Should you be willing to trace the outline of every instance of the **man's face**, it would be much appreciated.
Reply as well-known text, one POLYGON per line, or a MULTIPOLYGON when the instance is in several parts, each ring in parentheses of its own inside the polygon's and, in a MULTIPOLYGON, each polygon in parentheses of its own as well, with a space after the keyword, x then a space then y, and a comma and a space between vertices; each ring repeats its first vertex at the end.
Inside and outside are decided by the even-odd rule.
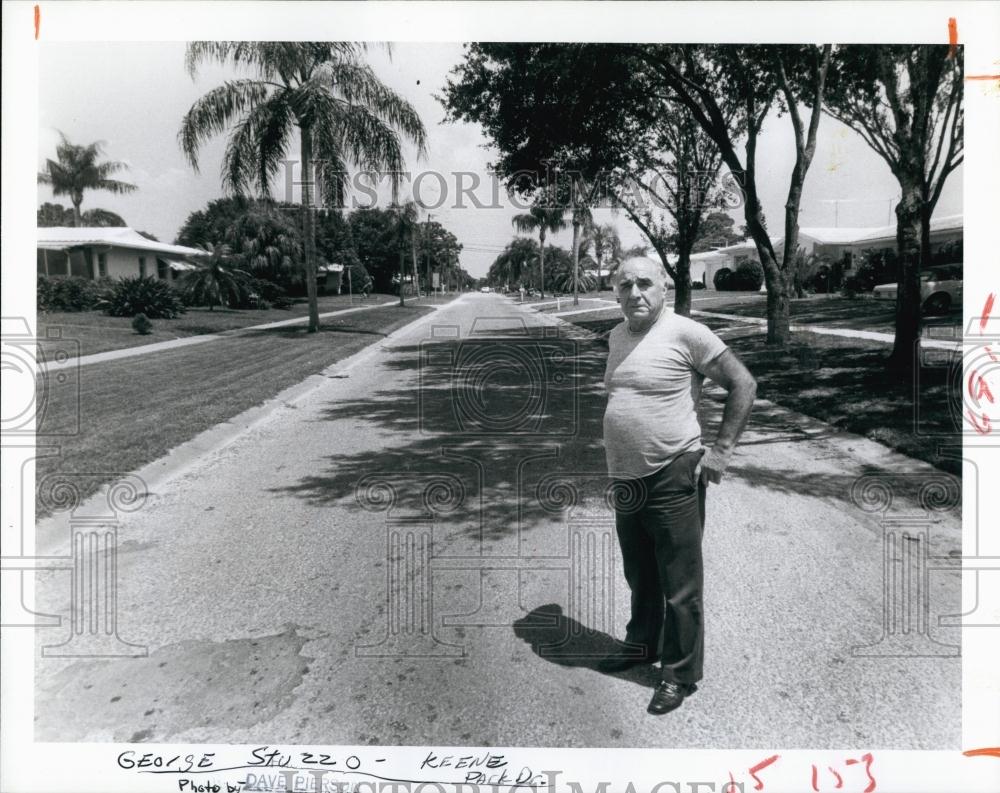
POLYGON ((617 292, 623 313, 634 330, 641 329, 651 324, 659 315, 663 307, 667 293, 666 282, 662 269, 654 262, 642 259, 625 261, 618 274, 617 292))

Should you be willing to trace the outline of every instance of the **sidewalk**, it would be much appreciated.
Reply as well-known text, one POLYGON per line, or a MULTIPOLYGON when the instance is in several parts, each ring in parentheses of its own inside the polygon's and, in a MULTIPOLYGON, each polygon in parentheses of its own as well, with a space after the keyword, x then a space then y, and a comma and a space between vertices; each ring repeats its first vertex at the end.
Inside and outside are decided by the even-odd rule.
MULTIPOLYGON (((789 328, 794 332, 804 332, 848 338, 855 338, 891 344, 895 341, 892 333, 851 329, 833 328, 824 326, 793 324, 789 328)), ((752 317, 692 309, 691 316, 701 316, 758 326, 762 331, 766 331, 767 323, 765 318, 752 317)), ((961 350, 961 341, 952 342, 922 338, 921 345, 926 348, 952 351, 961 350)), ((592 308, 576 309, 558 312, 545 312, 547 316, 563 317, 595 312, 606 309, 592 308)), ((618 302, 596 298, 589 298, 589 300, 599 300, 608 304, 607 309, 618 308, 618 302)))
MULTIPOLYGON (((240 335, 247 333, 275 329, 309 322, 308 316, 295 318, 214 333, 194 336, 123 349, 115 350, 62 360, 40 362, 40 367, 48 373, 59 371, 66 368, 73 368, 159 352, 240 335)), ((392 301, 383 303, 361 306, 319 314, 320 319, 388 306, 397 305, 392 301)))

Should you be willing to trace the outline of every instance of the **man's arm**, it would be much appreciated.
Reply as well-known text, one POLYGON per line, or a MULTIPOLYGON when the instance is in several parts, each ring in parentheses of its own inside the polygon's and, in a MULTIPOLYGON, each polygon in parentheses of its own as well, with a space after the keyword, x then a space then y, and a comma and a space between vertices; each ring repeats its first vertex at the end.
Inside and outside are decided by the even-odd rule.
POLYGON ((738 439, 745 427, 756 395, 756 381, 732 351, 728 349, 707 365, 702 373, 728 391, 721 424, 715 444, 708 450, 699 463, 698 470, 702 483, 719 483, 727 466, 738 439))

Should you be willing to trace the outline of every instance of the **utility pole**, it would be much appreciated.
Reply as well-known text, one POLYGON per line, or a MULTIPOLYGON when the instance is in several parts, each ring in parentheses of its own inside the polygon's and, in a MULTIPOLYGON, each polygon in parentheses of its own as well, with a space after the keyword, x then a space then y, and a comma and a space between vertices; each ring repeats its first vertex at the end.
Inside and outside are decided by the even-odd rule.
POLYGON ((425 253, 426 285, 428 296, 433 294, 431 274, 430 247, 429 242, 430 229, 429 225, 432 217, 432 213, 428 213, 425 223, 424 243, 425 253))

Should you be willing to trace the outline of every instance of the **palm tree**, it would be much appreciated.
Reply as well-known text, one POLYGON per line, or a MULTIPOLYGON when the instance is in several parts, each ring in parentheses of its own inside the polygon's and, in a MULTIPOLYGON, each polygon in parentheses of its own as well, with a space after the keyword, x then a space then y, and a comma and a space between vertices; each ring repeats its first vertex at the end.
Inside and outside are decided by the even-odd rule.
POLYGON ((267 207, 252 205, 224 230, 224 238, 243 268, 258 277, 277 283, 290 283, 299 270, 298 265, 301 261, 301 245, 294 225, 285 214, 267 207))
MULTIPOLYGON (((36 212, 36 224, 39 228, 46 227, 63 227, 76 225, 74 210, 57 203, 44 202, 36 212)), ((122 217, 115 213, 104 209, 96 208, 82 212, 80 225, 88 227, 124 227, 128 225, 122 217)))
POLYGON ((615 225, 611 223, 595 224, 590 231, 589 241, 593 248, 594 256, 597 266, 597 287, 599 291, 602 287, 602 269, 605 258, 618 259, 621 255, 621 242, 615 225))
POLYGON ((103 190, 120 194, 131 192, 137 189, 135 185, 110 178, 112 174, 128 168, 124 163, 112 161, 99 162, 98 158, 103 154, 103 142, 99 141, 85 146, 72 144, 60 131, 61 141, 56 150, 56 160, 46 159, 46 171, 38 173, 38 182, 51 186, 54 196, 67 195, 72 202, 74 226, 79 227, 83 225, 83 218, 80 207, 86 190, 103 190))
POLYGON ((548 232, 564 229, 566 225, 564 218, 564 209, 557 206, 547 206, 546 198, 539 196, 528 212, 517 215, 512 219, 512 223, 517 231, 523 233, 530 233, 537 230, 539 235, 540 249, 539 261, 540 265, 540 287, 541 297, 544 298, 545 270, 544 272, 545 241, 548 232))
POLYGON ((426 131, 416 111, 407 101, 383 84, 369 66, 358 60, 366 45, 340 42, 215 42, 190 42, 185 60, 192 79, 202 61, 251 69, 255 77, 230 80, 199 98, 184 117, 179 135, 181 147, 196 170, 198 149, 207 139, 231 127, 223 164, 223 187, 239 195, 255 187, 264 196, 286 160, 287 149, 297 127, 301 151, 302 210, 306 281, 309 304, 309 332, 317 331, 319 323, 316 283, 316 242, 312 212, 314 183, 323 202, 342 204, 349 163, 374 172, 390 174, 394 198, 404 163, 399 133, 416 144, 419 158, 426 153, 426 131), (314 182, 313 170, 317 161, 324 165, 314 182))
POLYGON ((251 276, 245 271, 234 267, 231 248, 224 244, 216 246, 211 243, 205 243, 201 248, 211 253, 211 259, 197 270, 186 272, 181 281, 181 288, 193 303, 201 305, 207 304, 211 312, 217 303, 223 305, 233 302, 240 302, 247 293, 251 276))

